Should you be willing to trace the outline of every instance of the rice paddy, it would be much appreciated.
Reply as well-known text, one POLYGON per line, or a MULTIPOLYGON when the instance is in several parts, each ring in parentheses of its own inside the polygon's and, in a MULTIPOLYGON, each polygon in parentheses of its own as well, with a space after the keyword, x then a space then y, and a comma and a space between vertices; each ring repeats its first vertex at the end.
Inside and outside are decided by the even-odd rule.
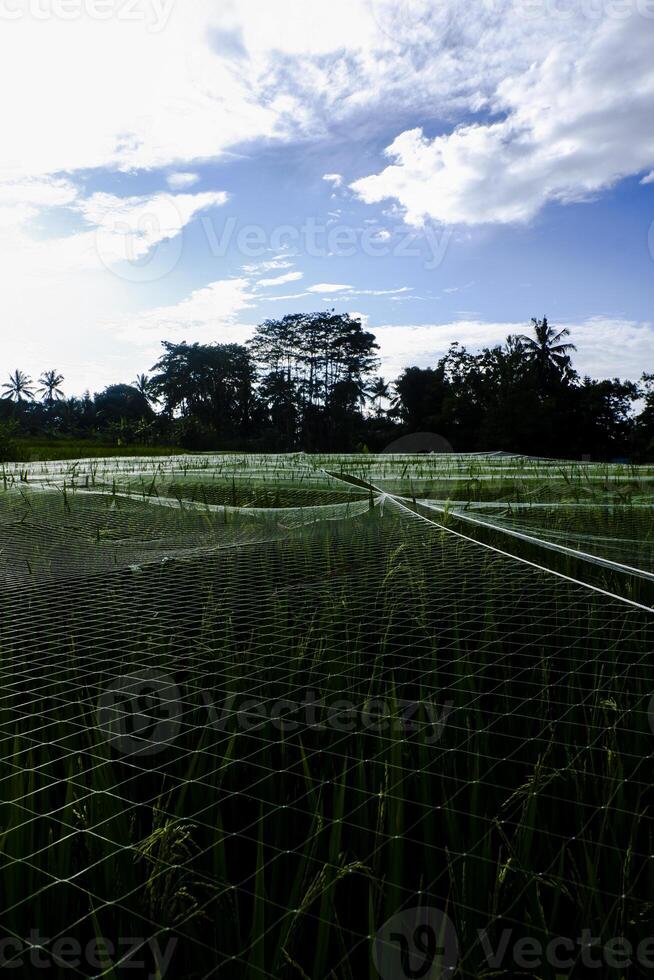
POLYGON ((2 658, 0 782, 0 965, 22 976, 42 968, 51 977, 298 978, 345 980, 462 977, 648 977, 654 967, 654 873, 652 768, 654 467, 570 463, 511 456, 318 456, 292 455, 112 459, 5 466, 0 481, 0 654, 2 658), (402 914, 448 923, 449 939, 401 927, 402 914))

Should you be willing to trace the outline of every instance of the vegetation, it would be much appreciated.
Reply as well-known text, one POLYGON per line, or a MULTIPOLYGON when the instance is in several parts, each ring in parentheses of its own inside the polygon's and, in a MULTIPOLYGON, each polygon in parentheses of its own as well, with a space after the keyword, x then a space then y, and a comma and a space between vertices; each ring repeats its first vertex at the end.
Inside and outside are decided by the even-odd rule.
POLYGON ((329 312, 291 315, 259 325, 249 345, 168 343, 151 376, 140 374, 132 384, 116 384, 92 396, 64 397, 64 377, 53 368, 40 376, 38 391, 25 373, 16 369, 3 386, 4 398, 0 400, 0 422, 11 422, 23 439, 51 440, 54 458, 59 440, 83 439, 120 447, 138 445, 205 450, 339 451, 380 450, 406 432, 429 431, 443 436, 460 452, 500 450, 561 458, 628 459, 642 461, 654 458, 654 375, 644 373, 639 383, 617 379, 599 381, 577 375, 572 362, 574 346, 567 341, 567 331, 554 329, 545 318, 532 321, 533 335, 508 336, 506 343, 473 354, 455 342, 432 368, 407 367, 391 386, 376 374, 379 364, 375 339, 356 318, 329 312))
MULTIPOLYGON (((370 951, 376 931, 399 910, 421 904, 448 912, 458 936, 458 958, 447 975, 470 978, 524 974, 512 959, 518 941, 570 937, 574 948, 566 976, 586 976, 578 936, 592 935, 597 975, 616 980, 626 974, 606 954, 616 937, 636 945, 651 935, 651 699, 654 681, 651 608, 609 593, 612 580, 651 568, 653 468, 547 462, 510 456, 357 456, 205 456, 5 466, 0 487, 2 545, 0 639, 4 674, 0 822, 0 916, 8 937, 72 937, 84 946, 99 935, 113 951, 101 976, 118 976, 118 937, 141 936, 146 972, 154 972, 153 943, 176 942, 167 976, 350 980, 377 976, 370 951), (549 548, 558 533, 590 557, 577 561, 576 583, 566 579, 569 555, 549 548), (529 559, 511 557, 509 529, 528 529, 535 539, 529 559), (472 516, 494 519, 482 542, 474 541, 472 516), (501 949, 504 929, 513 937, 499 963, 489 962, 487 949, 501 949), (607 555, 625 566, 609 571, 590 559, 607 555)), ((51 938, 40 951, 55 978, 71 973, 53 958, 51 938)), ((554 980, 562 969, 546 961, 533 975, 554 980)))

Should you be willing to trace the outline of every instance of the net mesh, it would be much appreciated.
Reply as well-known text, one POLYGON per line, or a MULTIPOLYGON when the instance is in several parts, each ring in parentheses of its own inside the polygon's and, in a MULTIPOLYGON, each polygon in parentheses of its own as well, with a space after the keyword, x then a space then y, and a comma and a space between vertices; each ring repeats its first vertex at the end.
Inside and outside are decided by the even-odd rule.
MULTIPOLYGON (((1 717, 0 918, 2 966, 28 971, 36 962, 55 976, 114 976, 138 963, 146 975, 184 977, 367 977, 516 975, 516 941, 592 935, 599 949, 621 936, 635 946, 652 935, 651 711, 653 677, 651 604, 578 572, 573 577, 553 543, 647 571, 653 522, 648 468, 588 467, 496 455, 469 457, 294 456, 210 456, 6 467, 0 497, 1 717), (411 951, 388 973, 400 940, 375 959, 375 938, 387 922, 416 906, 448 915, 457 949, 434 952, 423 974, 411 951), (491 954, 508 928, 513 939, 498 967, 491 954), (530 535, 530 555, 511 553, 515 532, 530 535), (484 521, 484 540, 474 538, 470 515, 484 521)), ((573 968, 583 969, 583 945, 573 946, 573 968)))

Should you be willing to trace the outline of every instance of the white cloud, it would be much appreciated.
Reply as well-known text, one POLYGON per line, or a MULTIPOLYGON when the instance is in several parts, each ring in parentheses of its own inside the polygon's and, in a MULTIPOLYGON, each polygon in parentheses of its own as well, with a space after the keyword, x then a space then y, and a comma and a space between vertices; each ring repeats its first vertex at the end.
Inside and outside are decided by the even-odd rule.
POLYGON ((0 318, 3 324, 3 359, 6 367, 9 363, 36 374, 49 367, 58 367, 66 376, 65 390, 78 393, 88 387, 96 389, 151 366, 146 362, 134 365, 134 350, 118 340, 106 321, 123 319, 130 324, 130 302, 125 283, 141 277, 148 281, 158 276, 148 276, 150 255, 154 272, 171 269, 165 264, 170 256, 175 260, 182 243, 181 231, 199 209, 224 203, 224 195, 155 195, 151 197, 121 198, 101 193, 82 199, 71 184, 58 179, 36 178, 18 186, 6 183, 0 185, 0 266, 3 271, 3 287, 0 293, 0 318), (39 238, 31 234, 32 209, 57 206, 65 208, 69 216, 85 219, 86 229, 39 238))
POLYGON ((67 179, 48 177, 42 178, 25 178, 18 180, 8 180, 0 183, 0 228, 17 227, 26 223, 44 209, 67 206, 73 202, 77 196, 77 188, 67 179))
POLYGON ((617 376, 627 377, 636 380, 654 361, 654 324, 650 322, 641 322, 604 316, 594 316, 578 324, 567 324, 572 334, 571 338, 579 350, 574 357, 575 364, 580 373, 586 373, 595 378, 611 378, 617 376))
POLYGON ((3 144, 12 151, 3 155, 3 176, 27 176, 104 167, 127 169, 162 167, 188 160, 215 156, 242 139, 274 135, 278 116, 257 97, 246 80, 240 79, 228 61, 217 56, 210 43, 209 30, 217 18, 207 0, 199 0, 187 8, 174 3, 169 23, 158 32, 145 20, 128 20, 115 16, 103 21, 86 18, 70 21, 55 17, 39 19, 28 15, 17 21, 3 21, 0 36, 0 81, 4 90, 15 94, 3 103, 3 144))
POLYGON ((641 179, 640 183, 644 185, 654 183, 654 170, 653 170, 641 179))
POLYGON ((293 267, 293 262, 285 257, 276 257, 271 260, 247 264, 242 267, 244 272, 255 275, 260 273, 289 268, 293 267))
POLYGON ((252 329, 236 323, 236 315, 255 304, 250 288, 250 280, 243 277, 216 281, 191 293, 188 297, 175 304, 157 307, 135 315, 124 317, 109 324, 110 328, 122 339, 138 345, 153 337, 158 341, 163 339, 173 341, 232 342, 235 337, 244 337, 244 331, 252 329))
POLYGON ((225 204, 229 197, 224 191, 195 194, 176 194, 161 193, 153 196, 139 196, 123 198, 104 193, 97 193, 78 202, 78 206, 87 222, 95 227, 98 252, 104 264, 111 266, 123 261, 133 261, 147 255, 155 245, 175 238, 199 211, 225 204))
MULTIPOLYGON (((447 350, 452 342, 456 341, 472 350, 503 343, 509 334, 529 333, 529 327, 523 322, 486 322, 482 320, 459 320, 438 324, 372 326, 381 349, 383 374, 390 379, 396 378, 403 368, 412 365, 423 367, 432 366, 447 350)), ((557 327, 568 327, 571 333, 571 341, 578 347, 572 361, 578 372, 599 379, 619 376, 637 380, 649 364, 654 363, 654 323, 598 316, 576 323, 557 322, 557 327), (616 360, 617 349, 620 353, 619 365, 616 360)))
POLYGON ((301 293, 278 295, 266 296, 266 300, 270 302, 285 301, 289 301, 304 298, 309 294, 302 292, 301 293))
POLYGON ((342 175, 334 173, 335 174, 324 174, 322 179, 327 182, 331 183, 335 187, 340 187, 343 183, 343 179, 342 175))
MULTIPOLYGON (((26 17, 3 21, 0 37, 0 82, 3 91, 15 93, 3 102, 3 176, 31 176, 103 168, 136 169, 181 166, 215 157, 251 139, 292 139, 324 135, 330 127, 376 106, 386 115, 390 97, 409 111, 483 103, 509 69, 525 68, 557 39, 577 33, 581 50, 588 27, 583 18, 520 17, 522 0, 485 3, 471 19, 464 0, 423 0, 419 19, 405 0, 314 0, 277 0, 274 5, 255 0, 194 0, 193 4, 166 3, 167 20, 155 24, 154 17, 26 17)), ((145 3, 146 12, 154 14, 155 4, 145 3)))
POLYGON ((28 203, 40 208, 66 205, 75 199, 77 195, 77 189, 68 179, 54 178, 26 178, 20 181, 12 181, 8 180, 0 184, 0 204, 10 206, 17 203, 28 203))
POLYGON ((169 187, 174 190, 181 190, 189 188, 198 182, 200 178, 197 174, 186 172, 173 172, 167 176, 166 180, 169 187))
POLYGON ((353 289, 352 285, 325 283, 319 283, 321 284, 316 284, 307 288, 307 291, 311 293, 330 293, 328 294, 339 292, 349 291, 353 289))
POLYGON ((258 281, 258 286, 263 287, 270 287, 280 285, 299 280, 303 278, 303 273, 298 271, 294 271, 272 278, 265 278, 258 281))
MULTIPOLYGON (((387 125, 388 106, 401 106, 406 113, 447 116, 457 109, 474 110, 486 105, 509 115, 505 128, 467 127, 448 137, 450 163, 433 162, 439 148, 413 133, 399 135, 392 148, 403 176, 390 170, 356 185, 367 199, 396 196, 412 215, 443 211, 446 220, 458 220, 479 205, 481 220, 512 220, 530 208, 493 203, 509 180, 517 183, 517 197, 526 195, 520 184, 540 185, 544 166, 529 165, 529 145, 524 173, 519 172, 522 140, 545 146, 550 134, 559 140, 551 155, 557 158, 565 141, 594 146, 596 155, 612 155, 603 138, 589 143, 588 112, 588 94, 598 84, 603 108, 598 121, 631 105, 615 138, 616 174, 631 171, 632 158, 648 156, 647 126, 636 125, 651 108, 648 100, 647 35, 641 18, 607 21, 605 39, 587 47, 598 21, 573 10, 569 17, 550 17, 547 10, 523 15, 521 1, 485 2, 471 19, 463 0, 329 0, 307 4, 301 0, 279 0, 273 7, 256 0, 194 0, 193 5, 168 4, 160 24, 149 4, 144 17, 25 17, 4 22, 0 38, 0 85, 18 95, 3 103, 2 136, 5 147, 0 182, 101 169, 134 170, 177 167, 167 178, 173 191, 188 188, 197 175, 181 166, 216 157, 251 139, 291 140, 324 137, 331 128, 365 115, 371 124, 387 125), (424 209, 410 186, 431 180, 424 209), (510 172, 494 187, 489 160, 497 151, 497 170, 510 172), (629 77, 624 80, 617 52, 630 51, 629 77), (587 59, 572 75, 570 106, 564 101, 572 65, 587 59), (432 199, 442 191, 451 201, 436 208, 432 199), (466 190, 476 191, 467 210, 462 203, 466 190), (560 117, 559 131, 547 134, 554 116, 560 117), (464 168, 457 181, 451 173, 461 163, 464 168), (549 51, 542 68, 528 66, 542 58, 549 51), (486 208, 482 199, 486 190, 493 192, 486 208), (606 53, 602 76, 596 65, 606 53), (633 32, 621 39, 620 30, 633 32)), ((577 174, 545 184, 543 196, 579 192, 577 174)), ((588 179, 591 190, 607 183, 604 174, 588 179)), ((343 177, 329 172, 323 176, 336 187, 343 177)))
POLYGON ((389 297, 396 297, 411 292, 413 288, 405 286, 403 287, 388 289, 361 289, 350 287, 352 292, 347 295, 358 296, 389 297))
POLYGON ((460 125, 450 133, 430 139, 418 128, 402 132, 385 151, 392 163, 380 173, 355 181, 351 186, 368 204, 394 198, 400 203, 410 224, 421 225, 427 217, 448 224, 510 223, 528 221, 549 201, 567 202, 585 200, 628 175, 638 173, 654 163, 654 131, 651 126, 654 109, 654 68, 650 24, 645 28, 643 18, 634 13, 624 19, 613 18, 603 22, 586 45, 578 37, 550 49, 545 58, 519 74, 508 75, 498 86, 489 104, 494 113, 505 116, 499 122, 460 125))

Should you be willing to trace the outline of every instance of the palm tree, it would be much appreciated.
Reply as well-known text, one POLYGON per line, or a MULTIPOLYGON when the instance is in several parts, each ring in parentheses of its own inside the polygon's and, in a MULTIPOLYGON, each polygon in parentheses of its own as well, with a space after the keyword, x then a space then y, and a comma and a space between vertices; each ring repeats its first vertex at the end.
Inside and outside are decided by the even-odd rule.
POLYGON ((514 344, 518 342, 522 344, 527 357, 534 364, 541 375, 546 376, 552 373, 563 376, 570 365, 569 353, 577 350, 574 344, 561 342, 569 334, 569 330, 565 328, 559 331, 549 325, 546 316, 541 320, 532 317, 535 339, 522 334, 511 338, 514 344))
POLYGON ((63 376, 54 369, 45 372, 40 376, 39 381, 41 387, 37 389, 37 393, 42 396, 42 400, 50 407, 55 401, 64 399, 64 393, 60 387, 64 380, 63 376))
POLYGON ((14 373, 9 376, 9 381, 2 386, 2 389, 5 393, 4 397, 19 403, 24 400, 30 400, 34 398, 34 391, 32 387, 32 379, 21 370, 16 369, 14 373))
POLYGON ((133 386, 149 401, 151 400, 152 390, 152 383, 150 377, 146 374, 142 373, 137 376, 133 386))
POLYGON ((390 394, 390 389, 388 383, 380 376, 374 378, 369 387, 368 392, 371 401, 377 401, 376 415, 379 419, 383 413, 382 405, 382 401, 389 398, 390 394))
POLYGON ((525 338, 524 335, 517 335, 511 334, 507 336, 504 349, 507 355, 519 355, 523 353, 525 349, 524 342, 525 338))

